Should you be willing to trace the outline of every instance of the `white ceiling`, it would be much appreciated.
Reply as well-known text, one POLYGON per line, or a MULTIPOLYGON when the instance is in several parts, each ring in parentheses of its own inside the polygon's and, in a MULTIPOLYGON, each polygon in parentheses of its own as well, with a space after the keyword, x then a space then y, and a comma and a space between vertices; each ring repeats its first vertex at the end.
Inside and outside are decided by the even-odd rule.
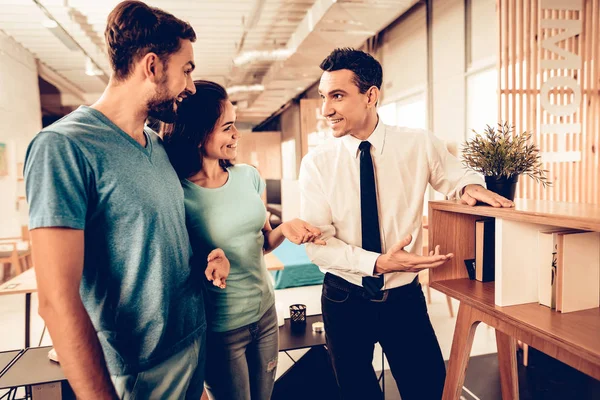
MULTIPOLYGON (((225 86, 261 84, 266 90, 232 95, 232 99, 238 102, 238 118, 242 121, 257 123, 265 119, 316 81, 320 75, 319 63, 334 47, 358 47, 397 18, 419 0, 156 0, 147 2, 191 23, 198 37, 194 45, 196 68, 194 78, 214 80, 225 86), (232 62, 235 57, 248 51, 277 49, 288 50, 292 55, 284 61, 257 61, 238 66, 232 62)), ((104 29, 107 16, 120 0, 0 0, 0 29, 26 48, 39 60, 41 75, 63 91, 63 102, 92 103, 103 90, 110 74, 110 67, 104 51, 104 29), (48 14, 58 22, 75 43, 73 51, 42 24, 48 14), (87 55, 104 74, 98 76, 88 76, 85 72, 87 55)))

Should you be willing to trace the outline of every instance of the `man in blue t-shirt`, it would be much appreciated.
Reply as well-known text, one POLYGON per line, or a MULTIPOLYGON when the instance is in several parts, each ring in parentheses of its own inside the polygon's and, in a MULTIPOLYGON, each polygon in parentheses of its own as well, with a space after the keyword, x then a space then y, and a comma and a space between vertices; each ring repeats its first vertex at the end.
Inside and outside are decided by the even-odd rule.
MULTIPOLYGON (((105 35, 113 74, 101 98, 90 107, 83 106, 39 133, 28 148, 25 166, 27 195, 30 206, 30 225, 41 315, 46 322, 63 369, 78 398, 109 399, 117 397, 158 398, 200 398, 203 388, 206 321, 200 283, 190 266, 191 251, 185 221, 183 190, 163 148, 162 140, 144 124, 148 116, 167 122, 175 120, 178 103, 195 89, 191 76, 194 67, 192 43, 197 36, 190 25, 165 12, 136 1, 124 1, 109 14, 105 35)), ((227 263, 221 252, 213 263, 227 263)))

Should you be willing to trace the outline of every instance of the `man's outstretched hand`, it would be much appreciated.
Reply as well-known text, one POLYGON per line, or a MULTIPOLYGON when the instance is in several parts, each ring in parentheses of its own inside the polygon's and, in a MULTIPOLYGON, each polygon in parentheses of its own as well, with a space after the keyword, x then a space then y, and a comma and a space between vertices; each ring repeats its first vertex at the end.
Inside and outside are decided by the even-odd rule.
POLYGON ((424 269, 439 267, 454 256, 452 253, 444 254, 440 254, 440 245, 435 246, 435 250, 429 252, 429 255, 421 256, 407 252, 404 248, 412 242, 412 235, 409 234, 403 239, 397 243, 386 253, 381 255, 376 261, 375 270, 376 273, 398 272, 418 272, 424 269))

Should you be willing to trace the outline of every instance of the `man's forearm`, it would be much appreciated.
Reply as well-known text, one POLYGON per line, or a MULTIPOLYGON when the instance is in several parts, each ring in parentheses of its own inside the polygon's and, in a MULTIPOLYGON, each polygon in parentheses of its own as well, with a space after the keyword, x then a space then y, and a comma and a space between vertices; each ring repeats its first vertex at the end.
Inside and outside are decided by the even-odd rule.
POLYGON ((96 332, 84 307, 79 300, 79 304, 75 304, 69 307, 62 305, 55 307, 49 304, 39 310, 46 323, 62 368, 75 394, 78 399, 114 399, 118 398, 108 372, 103 354, 96 332))
POLYGON ((349 272, 358 274, 364 276, 373 276, 376 259, 380 256, 378 253, 367 251, 358 246, 352 246, 335 237, 331 237, 327 232, 324 236, 327 242, 327 246, 319 246, 308 243, 306 246, 306 251, 310 260, 318 266, 327 270, 335 270, 348 273, 349 272))

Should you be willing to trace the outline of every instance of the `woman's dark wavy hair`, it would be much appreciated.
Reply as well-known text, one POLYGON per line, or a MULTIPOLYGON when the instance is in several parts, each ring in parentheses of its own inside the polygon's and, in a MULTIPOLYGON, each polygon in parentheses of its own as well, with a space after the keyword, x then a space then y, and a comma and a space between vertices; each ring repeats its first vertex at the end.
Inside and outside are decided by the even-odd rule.
MULTIPOLYGON (((196 94, 187 97, 178 107, 176 122, 172 124, 164 124, 163 133, 165 148, 175 170, 181 179, 188 178, 201 170, 204 150, 205 145, 224 111, 225 102, 229 99, 226 90, 219 84, 203 80, 193 81, 196 89, 196 94)), ((229 160, 219 160, 219 164, 224 170, 233 165, 229 160)))

